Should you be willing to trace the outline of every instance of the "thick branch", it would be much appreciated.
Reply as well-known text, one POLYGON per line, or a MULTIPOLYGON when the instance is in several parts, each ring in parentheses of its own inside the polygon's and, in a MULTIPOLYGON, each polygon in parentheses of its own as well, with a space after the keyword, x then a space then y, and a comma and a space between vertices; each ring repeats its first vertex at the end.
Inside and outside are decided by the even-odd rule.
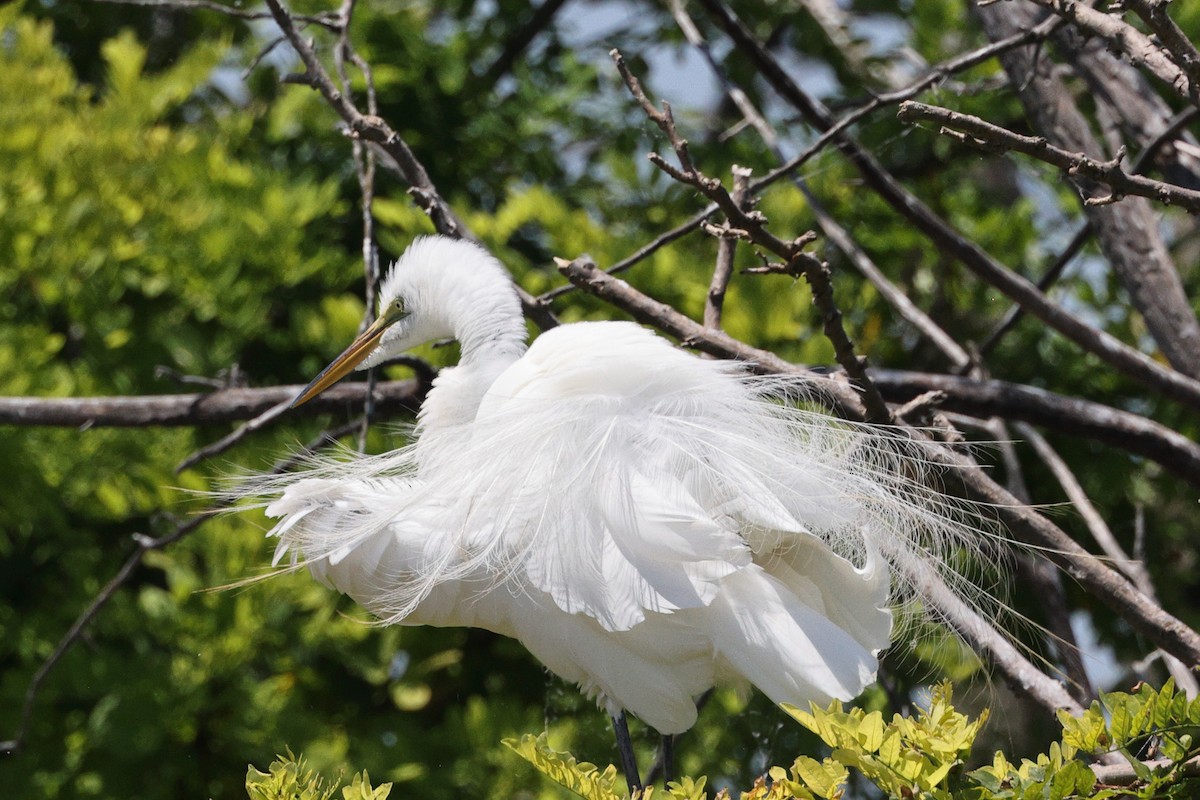
POLYGON ((1200 87, 1200 53, 1190 39, 1171 18, 1168 13, 1169 0, 1125 0, 1126 5, 1134 10, 1156 34, 1160 43, 1171 55, 1188 77, 1193 93, 1200 87))
MULTIPOLYGON (((273 407, 295 398, 304 387, 298 384, 254 389, 232 388, 201 394, 155 395, 131 397, 52 398, 44 397, 0 397, 0 425, 81 427, 104 426, 120 427, 187 426, 233 422, 259 417, 273 407)), ((414 380, 381 383, 375 387, 376 410, 389 413, 415 413, 427 387, 414 380)), ((297 415, 346 410, 362 404, 366 396, 366 383, 347 382, 333 387, 292 412, 297 415)))
POLYGON ((1135 66, 1142 66, 1170 86, 1182 96, 1196 102, 1199 87, 1191 82, 1186 74, 1149 38, 1117 16, 1097 9, 1077 0, 1031 0, 1094 34, 1103 38, 1115 48, 1126 55, 1135 66))
POLYGON ((942 408, 978 417, 999 416, 1009 420, 1019 420, 1074 436, 1103 442, 1157 462, 1191 485, 1200 488, 1200 444, 1159 423, 1141 416, 1080 398, 1064 396, 1040 388, 997 380, 987 380, 947 375, 896 370, 871 369, 872 377, 888 401, 901 403, 929 392, 942 392, 942 408))
MULTIPOLYGON (((1108 203, 1106 198, 1084 204, 1084 212, 1102 250, 1171 367, 1195 379, 1200 377, 1200 327, 1161 231, 1160 215, 1145 198, 1131 197, 1120 203, 1108 203)), ((1020 48, 1001 55, 1001 62, 1033 128, 1060 149, 1088 154, 1105 152, 1090 123, 1076 103, 1068 85, 1040 54, 1029 48, 1020 48)), ((1132 70, 1117 60, 1081 52, 1075 40, 1066 30, 1054 34, 1062 49, 1073 56, 1079 70, 1092 76, 1091 83, 1130 85, 1122 73, 1132 70), (1099 76, 1105 66, 1116 70, 1108 80, 1099 76)), ((984 7, 978 13, 986 34, 997 39, 1035 21, 1038 12, 1032 5, 1012 3, 1010 8, 984 7)), ((1104 188, 1078 171, 1070 179, 1084 197, 1106 194, 1115 200, 1118 190, 1104 188)), ((1129 171, 1136 174, 1146 162, 1141 155, 1129 171)), ((1144 113, 1152 107, 1144 102, 1137 107, 1144 113)), ((1136 113, 1136 109, 1124 108, 1123 113, 1136 113)), ((1119 156, 1119 144, 1111 150, 1119 156)))

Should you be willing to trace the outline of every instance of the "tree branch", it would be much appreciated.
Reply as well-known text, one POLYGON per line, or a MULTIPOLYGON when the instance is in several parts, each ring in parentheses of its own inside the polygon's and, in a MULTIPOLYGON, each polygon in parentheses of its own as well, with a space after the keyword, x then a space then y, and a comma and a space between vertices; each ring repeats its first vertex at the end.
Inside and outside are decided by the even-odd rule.
POLYGON ((1022 135, 976 117, 944 108, 906 100, 899 108, 897 117, 905 122, 930 121, 944 126, 942 133, 947 133, 947 129, 964 132, 984 147, 1016 151, 1053 165, 1073 176, 1082 176, 1111 186, 1112 193, 1107 197, 1085 197, 1084 203, 1091 205, 1112 203, 1127 195, 1135 195, 1157 200, 1169 205, 1176 205, 1194 214, 1200 212, 1200 192, 1124 171, 1120 165, 1124 154, 1107 161, 1099 161, 1080 152, 1070 152, 1050 144, 1044 137, 1022 135))
MULTIPOLYGON (((155 395, 134 397, 51 398, 47 397, 0 397, 0 425, 76 427, 85 429, 95 426, 127 427, 168 426, 187 426, 221 423, 252 419, 283 403, 290 403, 304 387, 299 385, 285 385, 256 389, 230 388, 202 394, 155 395)), ((414 380, 382 383, 375 387, 377 410, 389 413, 416 413, 428 385, 414 380)), ((324 412, 341 412, 366 400, 366 383, 349 382, 333 386, 292 413, 308 416, 324 412)))
POLYGON ((1196 104, 1200 89, 1151 39, 1115 15, 1106 13, 1077 0, 1030 0, 1035 3, 1051 10, 1063 18, 1106 40, 1115 48, 1126 55, 1135 66, 1143 66, 1181 95, 1196 104))
POLYGON ((1190 90, 1194 95, 1200 85, 1200 53, 1190 39, 1169 16, 1167 8, 1170 0, 1125 0, 1125 4, 1141 17, 1157 36, 1160 45, 1168 51, 1187 76, 1190 83, 1190 90))

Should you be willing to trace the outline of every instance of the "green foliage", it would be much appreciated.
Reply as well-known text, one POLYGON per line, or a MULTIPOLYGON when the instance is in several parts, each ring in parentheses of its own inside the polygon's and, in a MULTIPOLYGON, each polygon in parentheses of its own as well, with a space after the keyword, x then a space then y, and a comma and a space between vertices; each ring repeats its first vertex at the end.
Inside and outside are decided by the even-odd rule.
POLYGON ((373 788, 366 771, 354 774, 349 785, 341 786, 341 780, 329 781, 319 774, 309 769, 303 756, 296 758, 289 750, 286 756, 280 754, 271 764, 267 773, 261 772, 251 765, 247 769, 246 790, 250 800, 329 800, 340 790, 341 800, 387 800, 393 785, 389 782, 373 788))
MULTIPOLYGON (((785 706, 794 720, 818 735, 829 753, 821 761, 801 754, 789 768, 769 767, 766 776, 740 795, 741 800, 841 800, 854 774, 868 781, 881 796, 898 800, 1078 800, 1115 797, 1158 798, 1193 797, 1200 784, 1182 765, 1200 753, 1194 741, 1200 725, 1200 700, 1189 701, 1169 680, 1160 691, 1142 683, 1134 694, 1108 692, 1079 719, 1060 711, 1062 740, 1051 744, 1048 752, 1014 766, 1002 752, 996 752, 991 764, 969 772, 962 770, 989 715, 986 711, 973 719, 954 709, 950 683, 934 686, 927 707, 919 708, 915 717, 896 715, 887 723, 880 712, 849 708, 836 701, 824 710, 814 705, 808 712, 785 706), (1121 752, 1131 766, 1134 778, 1120 787, 1102 785, 1082 757, 1121 752), (1135 757, 1152 745, 1163 760, 1150 765, 1135 757)), ((623 783, 614 766, 602 769, 550 748, 545 734, 504 742, 543 774, 587 800, 620 800, 623 783)), ((706 777, 670 783, 662 792, 648 786, 641 795, 643 799, 665 795, 675 800, 704 800, 706 777)), ((728 798, 727 789, 715 797, 728 798)))
POLYGON ((585 762, 577 762, 573 756, 553 750, 548 746, 546 734, 535 736, 527 734, 518 739, 504 739, 504 744, 530 763, 540 772, 569 790, 588 800, 619 800, 624 794, 619 788, 624 786, 624 780, 612 764, 601 770, 596 765, 585 762))
POLYGON ((787 706, 787 711, 803 725, 817 734, 832 751, 831 758, 843 765, 857 770, 890 796, 926 796, 940 800, 950 797, 943 787, 951 770, 963 763, 986 719, 986 712, 973 720, 956 711, 951 704, 952 693, 948 682, 933 688, 928 709, 919 709, 915 719, 898 715, 885 724, 879 711, 867 713, 859 709, 843 711, 838 703, 826 711, 814 707, 810 713, 787 706))

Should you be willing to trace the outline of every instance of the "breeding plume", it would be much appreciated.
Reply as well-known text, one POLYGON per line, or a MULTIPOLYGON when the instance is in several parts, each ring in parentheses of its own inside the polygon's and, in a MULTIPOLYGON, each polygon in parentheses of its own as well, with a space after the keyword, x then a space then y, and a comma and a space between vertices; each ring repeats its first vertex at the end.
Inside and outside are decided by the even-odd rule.
POLYGON ((541 334, 531 346, 511 278, 494 258, 474 244, 431 236, 415 241, 382 282, 378 319, 296 399, 306 401, 354 369, 377 364, 430 340, 452 337, 462 344, 459 365, 441 370, 421 408, 410 444, 387 454, 316 463, 305 473, 262 482, 254 490, 270 494, 278 560, 287 555, 389 624, 480 627, 519 640, 550 670, 595 697, 622 729, 625 709, 665 735, 683 732, 697 719, 695 699, 717 683, 746 680, 777 702, 799 705, 854 697, 875 678, 878 654, 890 641, 897 566, 927 563, 942 543, 968 532, 947 515, 944 502, 912 480, 914 463, 897 455, 892 435, 797 407, 803 392, 794 380, 755 378, 738 364, 699 359, 632 322, 592 322, 564 325, 541 334))

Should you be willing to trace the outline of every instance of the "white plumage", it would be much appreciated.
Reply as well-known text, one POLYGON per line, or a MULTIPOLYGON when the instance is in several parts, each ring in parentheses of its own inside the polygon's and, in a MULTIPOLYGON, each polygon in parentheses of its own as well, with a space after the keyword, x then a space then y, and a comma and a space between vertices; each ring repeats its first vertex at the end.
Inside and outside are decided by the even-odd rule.
POLYGON ((499 263, 476 245, 433 236, 415 241, 382 284, 380 319, 297 399, 301 403, 360 364, 377 364, 425 341, 452 336, 462 344, 460 364, 440 372, 419 413, 413 443, 390 453, 313 464, 308 472, 260 482, 252 491, 273 496, 266 513, 277 518, 278 556, 302 560, 316 576, 391 624, 481 627, 521 641, 551 671, 596 696, 614 714, 625 708, 662 733, 682 732, 695 722, 695 697, 724 680, 748 680, 775 701, 800 705, 854 697, 875 678, 878 654, 891 640, 894 564, 930 559, 940 543, 968 532, 947 515, 943 501, 904 475, 914 464, 898 455, 891 435, 808 411, 778 398, 798 394, 795 382, 751 377, 736 365, 696 358, 631 322, 569 324, 544 333, 525 351, 526 329, 510 278, 499 263))

